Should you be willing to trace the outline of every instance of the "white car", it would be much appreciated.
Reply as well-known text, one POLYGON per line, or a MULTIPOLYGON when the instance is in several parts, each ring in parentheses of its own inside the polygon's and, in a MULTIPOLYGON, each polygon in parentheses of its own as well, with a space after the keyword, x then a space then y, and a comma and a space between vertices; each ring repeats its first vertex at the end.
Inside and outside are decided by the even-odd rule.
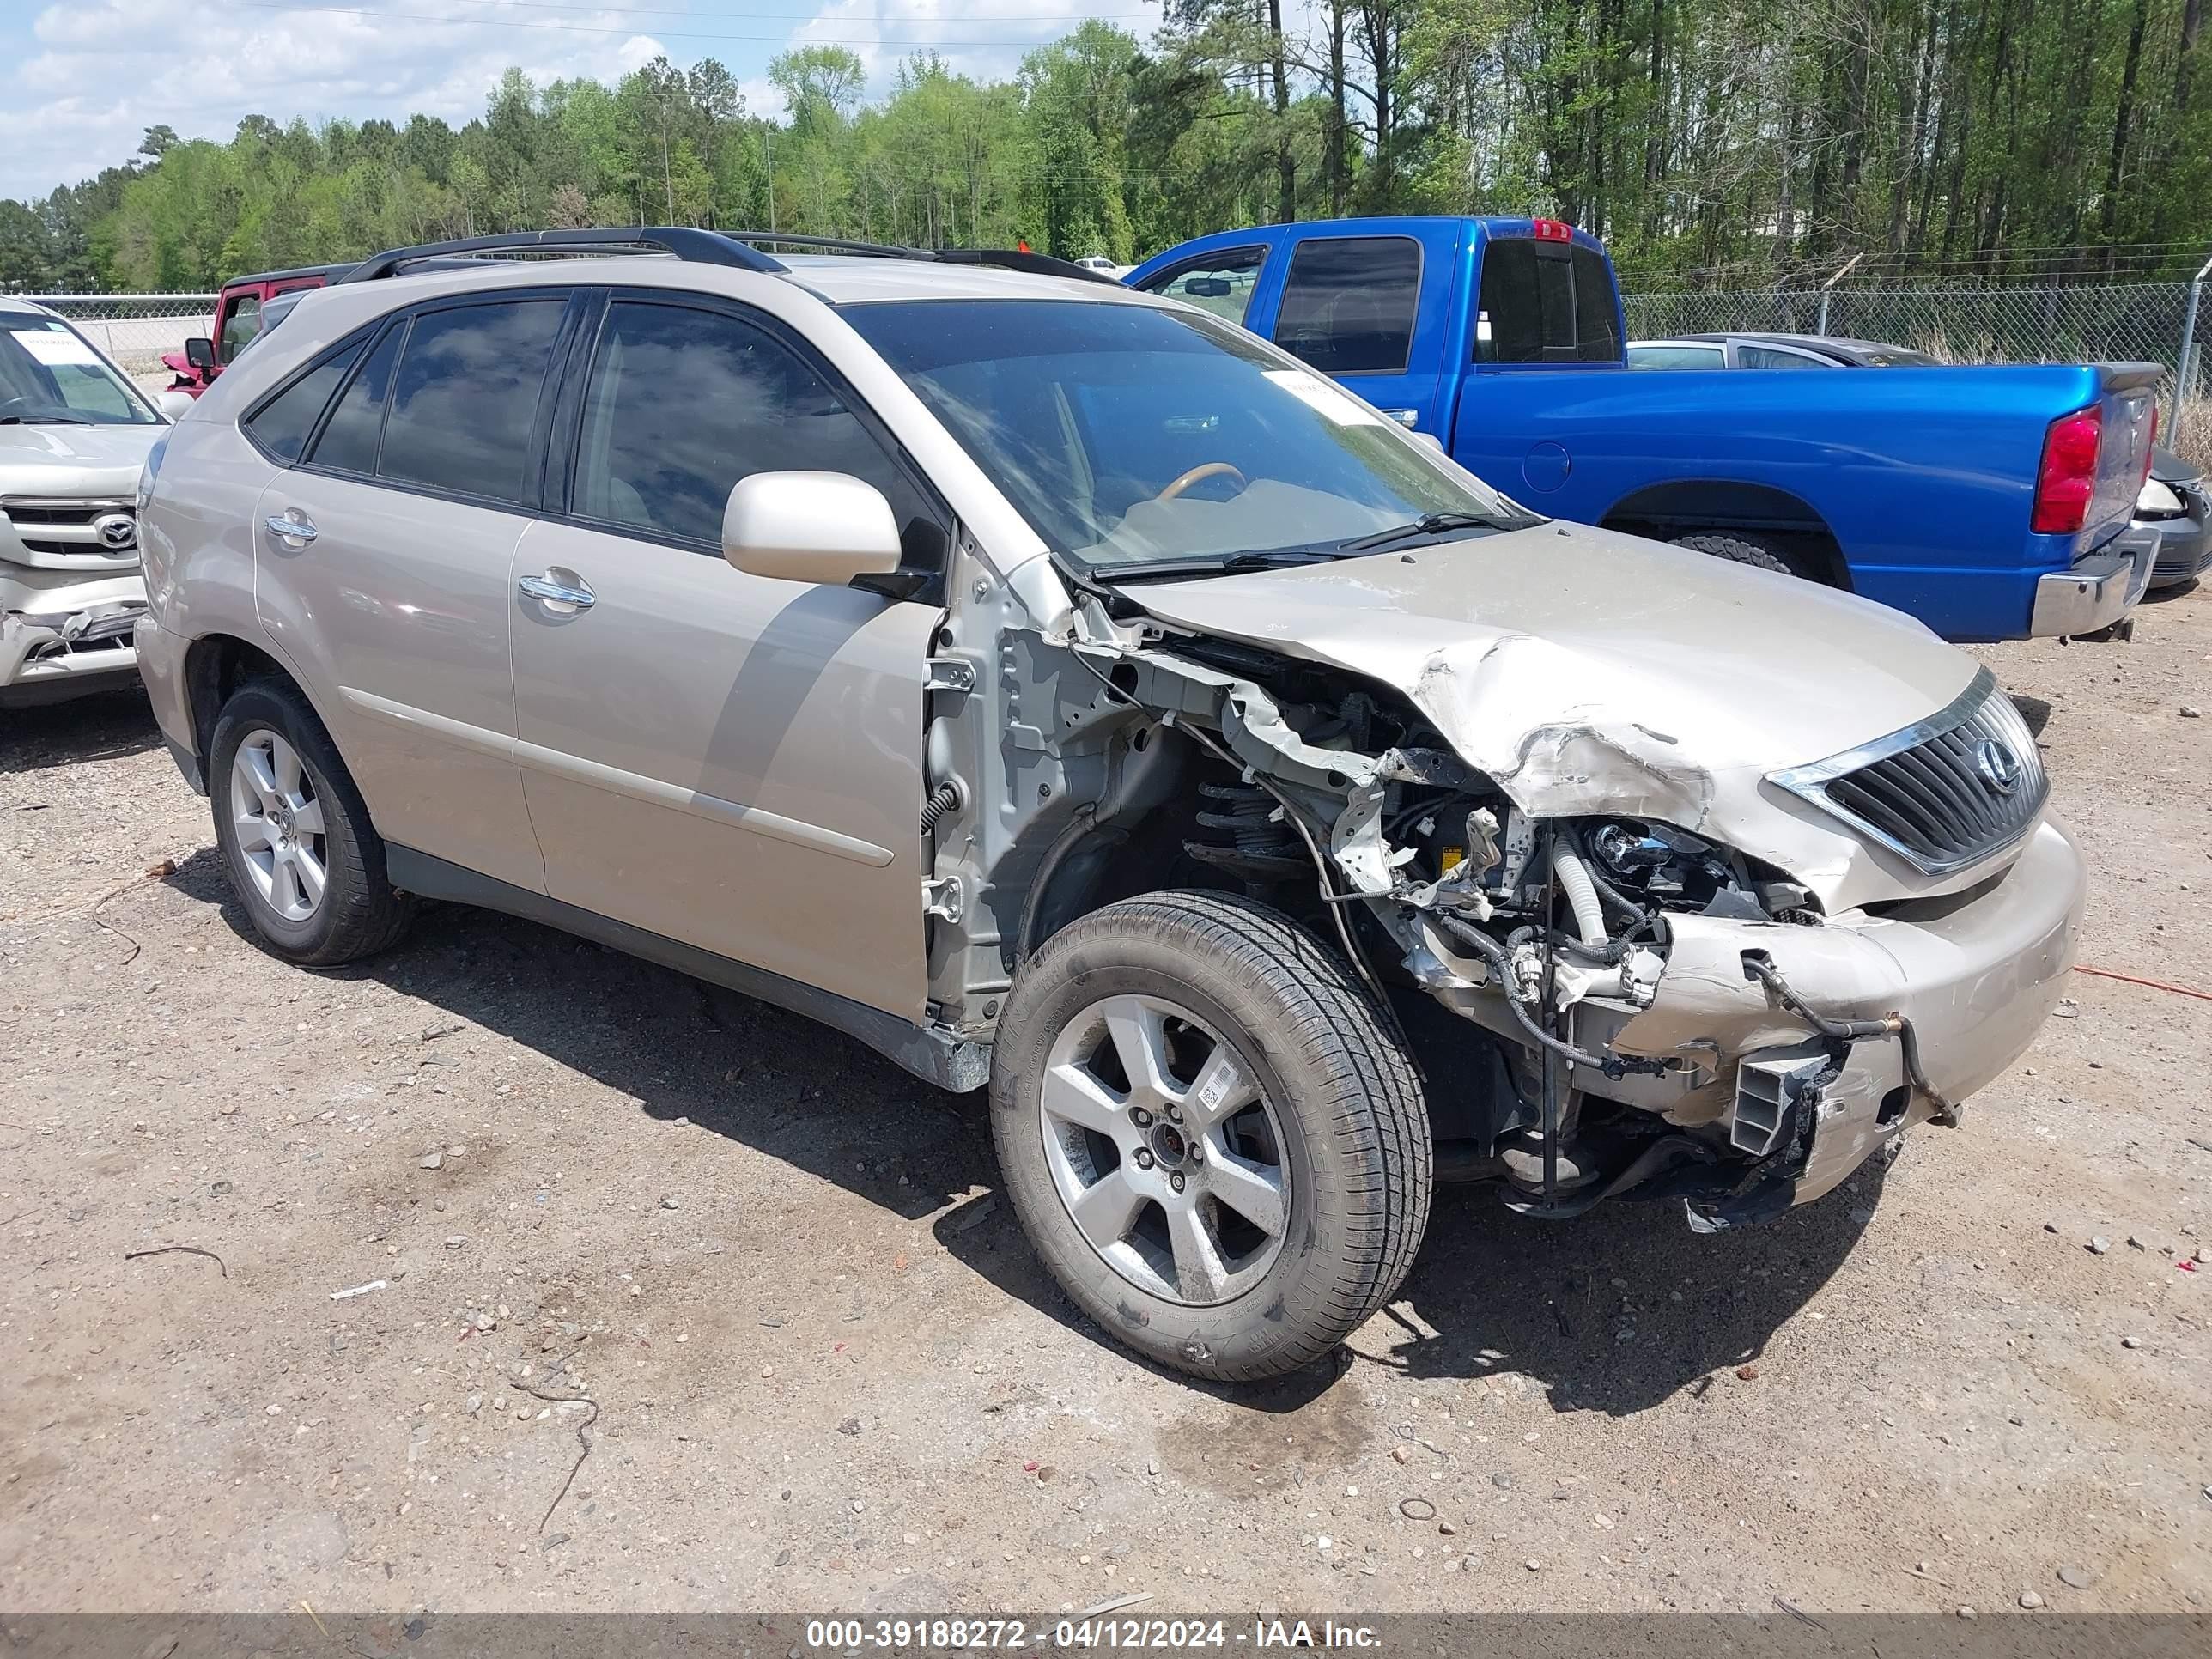
POLYGON ((132 629, 146 603, 139 559, 136 486, 150 453, 170 428, 163 412, 87 338, 56 313, 28 301, 0 297, 0 709, 54 702, 127 683, 137 672, 132 629))

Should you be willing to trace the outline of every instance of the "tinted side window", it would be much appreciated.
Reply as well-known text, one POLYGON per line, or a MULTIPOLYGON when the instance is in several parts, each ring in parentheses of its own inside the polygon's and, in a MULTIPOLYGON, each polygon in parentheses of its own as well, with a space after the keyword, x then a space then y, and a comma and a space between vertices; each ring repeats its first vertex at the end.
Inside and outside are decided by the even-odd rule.
POLYGON ((1487 239, 1483 251, 1475 344, 1476 361, 1502 362, 1614 362, 1621 356, 1612 277, 1603 256, 1579 246, 1509 236, 1487 239))
POLYGON ((531 435, 550 349, 566 301, 550 297, 474 305, 422 313, 415 319, 393 380, 377 474, 384 478, 518 504, 522 499, 531 435))
POLYGON ((1144 285, 1146 291, 1199 306, 1231 322, 1242 324, 1249 306, 1264 258, 1264 248, 1251 247, 1224 251, 1203 257, 1150 280, 1144 285))
POLYGON ((1740 365, 1746 368, 1776 368, 1782 369, 1820 368, 1828 366, 1808 354, 1745 343, 1737 347, 1740 365))
POLYGON ((285 462, 296 461, 330 398, 362 349, 363 342, 355 341, 320 361, 255 412, 245 423, 246 431, 269 453, 285 462))
POLYGON ((309 459, 315 465, 366 475, 374 474, 388 390, 407 330, 404 323, 388 331, 340 397, 309 459))
POLYGON ((1402 373, 1407 364, 1419 292, 1420 258, 1419 246, 1407 237, 1316 239, 1300 245, 1292 258, 1274 335, 1275 342, 1324 374, 1402 373))
POLYGON ((935 514, 880 441, 815 370, 771 334, 729 315, 672 305, 618 301, 611 305, 592 366, 583 412, 572 510, 580 517, 719 547, 726 496, 738 481, 756 472, 801 470, 847 472, 883 490, 900 523, 908 565, 928 567, 941 562, 944 539, 935 514))

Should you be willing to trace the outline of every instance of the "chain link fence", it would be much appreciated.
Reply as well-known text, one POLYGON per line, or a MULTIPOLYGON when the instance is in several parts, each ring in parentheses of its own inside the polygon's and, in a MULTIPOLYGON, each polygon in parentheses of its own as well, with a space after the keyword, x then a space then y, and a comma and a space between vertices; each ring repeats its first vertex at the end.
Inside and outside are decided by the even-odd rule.
POLYGON ((1752 331, 1820 333, 1905 345, 1959 363, 2126 361, 2155 363, 2166 373, 2160 403, 2167 428, 2199 450, 2212 443, 2212 299, 2203 304, 2195 318, 2196 349, 2189 353, 2185 336, 2191 319, 2191 283, 1996 285, 1954 281, 1940 285, 1889 288, 1839 286, 1826 295, 1818 290, 1644 293, 1624 296, 1631 338, 1657 339, 1698 332, 1752 331), (2176 386, 2186 362, 2189 385, 2176 386), (2181 418, 2175 420, 2178 388, 2181 418))
POLYGON ((128 373, 140 376, 160 371, 161 354, 180 350, 187 337, 212 335, 216 293, 187 294, 14 295, 48 307, 67 319, 128 373))
MULTIPOLYGON (((2212 461, 2212 301, 2203 303, 2195 321, 2195 352, 2184 350, 2191 285, 2187 283, 2024 287, 1953 282, 1939 285, 1889 288, 1841 286, 1827 293, 1804 289, 1637 293, 1624 298, 1631 337, 1646 340, 1698 332, 1746 331, 1822 333, 1907 345, 1951 362, 2136 361, 2155 363, 2166 372, 2160 400, 2169 433, 2212 461), (2178 410, 2173 392, 2186 359, 2188 380, 2178 410)), ((200 294, 25 295, 66 317, 132 374, 157 373, 162 352, 179 350, 188 336, 211 334, 216 295, 200 294)))

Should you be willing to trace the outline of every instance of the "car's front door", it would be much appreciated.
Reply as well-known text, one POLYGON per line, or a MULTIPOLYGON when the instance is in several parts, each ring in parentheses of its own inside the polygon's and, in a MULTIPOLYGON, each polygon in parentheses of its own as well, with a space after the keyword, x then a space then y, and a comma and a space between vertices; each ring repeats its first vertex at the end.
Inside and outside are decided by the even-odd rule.
POLYGON ((270 458, 289 464, 263 492, 255 516, 259 614, 272 639, 313 689, 385 839, 537 892, 544 872, 513 752, 515 728, 509 647, 512 554, 539 486, 538 460, 550 415, 549 370, 568 303, 566 293, 542 291, 437 303, 389 323, 380 334, 308 368, 249 416, 246 428, 270 458))
POLYGON ((923 1017, 926 982, 920 830, 924 683, 939 606, 855 588, 763 579, 732 568, 719 550, 723 510, 732 485, 755 471, 805 470, 851 473, 885 490, 906 529, 909 556, 942 557, 942 516, 858 402, 797 340, 765 318, 701 298, 616 290, 563 410, 551 480, 567 510, 530 525, 514 550, 513 638, 520 761, 552 897, 910 1019, 923 1017))

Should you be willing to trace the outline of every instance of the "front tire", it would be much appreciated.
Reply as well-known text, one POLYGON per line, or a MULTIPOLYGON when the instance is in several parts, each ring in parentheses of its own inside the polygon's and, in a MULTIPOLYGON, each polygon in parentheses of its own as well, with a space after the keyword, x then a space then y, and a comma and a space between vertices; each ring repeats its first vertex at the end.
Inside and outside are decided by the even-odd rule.
POLYGON ((373 828, 364 803, 320 721, 296 689, 279 680, 264 678, 239 688, 218 714, 209 744, 209 789, 216 838, 234 887, 256 933, 273 953, 305 966, 333 967, 373 954, 395 942, 412 916, 412 901, 392 888, 386 878, 384 846, 373 828))
POLYGON ((1244 1382, 1291 1372, 1327 1354, 1388 1301, 1410 1269, 1425 1228, 1433 1183, 1429 1125, 1415 1067, 1372 995, 1342 959, 1279 913, 1241 897, 1178 890, 1120 902, 1080 919, 1049 939, 1017 977, 994 1047, 991 1110, 994 1139, 1009 1197, 1041 1259, 1079 1308, 1142 1356, 1205 1379, 1244 1382))

